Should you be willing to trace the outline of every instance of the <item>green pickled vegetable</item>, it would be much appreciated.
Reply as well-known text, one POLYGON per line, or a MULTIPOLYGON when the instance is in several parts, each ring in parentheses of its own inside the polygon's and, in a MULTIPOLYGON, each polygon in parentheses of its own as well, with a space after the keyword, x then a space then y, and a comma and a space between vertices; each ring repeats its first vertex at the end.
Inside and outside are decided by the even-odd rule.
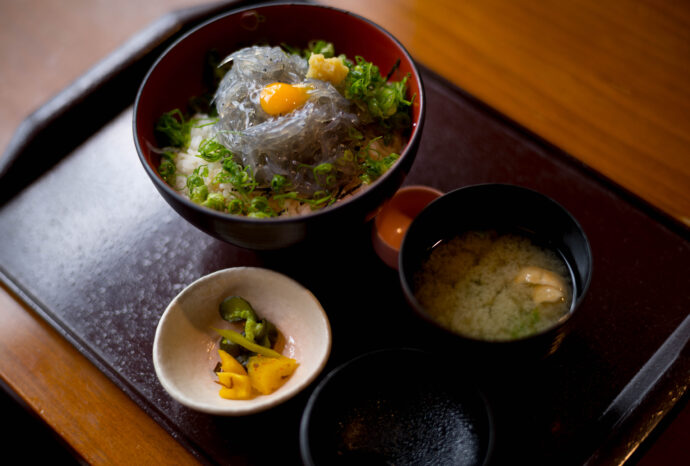
MULTIPOLYGON (((265 319, 260 319, 262 320, 253 324, 254 328, 252 330, 254 337, 254 341, 265 347, 272 348, 278 336, 277 327, 269 321, 265 319)), ((245 334, 246 332, 246 324, 245 326, 245 334)))
POLYGON ((271 349, 250 341, 239 333, 232 330, 221 329, 213 328, 218 334, 232 342, 241 346, 250 351, 268 357, 278 358, 282 356, 281 354, 271 349))
POLYGON ((242 346, 231 341, 226 338, 221 337, 219 344, 219 349, 223 350, 232 356, 241 364, 246 367, 246 365, 249 359, 254 353, 253 353, 242 346))
MULTIPOLYGON (((278 336, 277 328, 267 319, 260 319, 256 312, 248 301, 239 296, 231 296, 224 299, 219 308, 220 315, 225 320, 231 322, 245 321, 244 332, 244 337, 249 341, 270 348, 273 346, 278 336)), ((231 354, 234 353, 227 351, 231 354)))
POLYGON ((257 321, 258 317, 250 303, 240 296, 231 296, 224 299, 220 306, 220 314, 223 319, 230 322, 237 322, 247 320, 257 321))

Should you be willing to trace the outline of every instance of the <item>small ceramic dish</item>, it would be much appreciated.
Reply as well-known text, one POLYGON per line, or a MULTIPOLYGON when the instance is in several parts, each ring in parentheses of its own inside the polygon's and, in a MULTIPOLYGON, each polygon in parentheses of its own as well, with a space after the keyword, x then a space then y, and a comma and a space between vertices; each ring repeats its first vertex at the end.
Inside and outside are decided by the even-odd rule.
POLYGON ((457 363, 426 351, 408 348, 377 350, 357 357, 330 372, 319 384, 312 394, 303 413, 300 429, 300 449, 304 465, 373 464, 457 464, 476 465, 489 464, 494 438, 494 427, 489 405, 480 391, 456 370, 457 363))
POLYGON ((407 230, 412 221, 423 208, 436 198, 440 197, 444 193, 432 187, 416 185, 411 185, 399 189, 390 200, 385 203, 376 217, 372 229, 372 240, 374 249, 383 262, 392 268, 398 269, 398 257, 401 244, 407 230))
POLYGON ((268 269, 248 267, 239 267, 221 270, 203 277, 192 283, 174 298, 163 313, 156 331, 153 347, 153 362, 158 380, 172 398, 183 405, 198 411, 215 415, 238 416, 263 411, 288 400, 310 384, 324 368, 331 351, 331 329, 327 316, 319 302, 311 292, 289 277, 268 269), (212 328, 233 328, 231 324, 220 317, 219 306, 223 299, 232 295, 241 296, 252 304, 258 315, 274 323, 286 341, 281 353, 296 360, 300 365, 284 385, 270 395, 261 395, 249 400, 229 400, 219 397, 220 386, 214 370, 219 360, 218 351, 219 336, 212 328))

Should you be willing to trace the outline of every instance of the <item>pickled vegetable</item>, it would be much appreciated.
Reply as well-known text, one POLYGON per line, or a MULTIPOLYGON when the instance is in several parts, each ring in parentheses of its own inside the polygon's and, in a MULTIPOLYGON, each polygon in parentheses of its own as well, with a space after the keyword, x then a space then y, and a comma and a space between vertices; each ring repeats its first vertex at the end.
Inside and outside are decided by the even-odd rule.
POLYGON ((282 356, 278 358, 274 358, 258 355, 250 358, 248 364, 248 372, 252 387, 260 393, 265 395, 272 393, 281 387, 297 369, 298 365, 297 360, 282 356))
POLYGON ((228 373, 233 373, 243 375, 248 375, 245 369, 240 362, 239 362, 233 357, 228 353, 222 350, 218 351, 221 361, 221 371, 228 373))
POLYGON ((216 373, 218 377, 218 381, 222 386, 219 393, 222 398, 237 400, 251 399, 255 396, 255 392, 253 391, 251 381, 244 367, 238 361, 225 351, 221 350, 218 351, 221 361, 221 371, 216 373))
POLYGON ((244 400, 254 398, 255 394, 251 382, 249 375, 243 375, 227 372, 218 372, 219 381, 222 386, 219 392, 219 394, 222 398, 236 400, 244 400))
POLYGON ((244 322, 244 330, 240 333, 234 330, 213 328, 221 337, 218 351, 220 362, 215 369, 218 381, 222 386, 219 394, 222 398, 237 400, 250 399, 260 394, 267 395, 280 388, 290 377, 299 365, 296 360, 284 356, 273 349, 279 334, 278 329, 268 320, 260 318, 249 302, 239 296, 230 296, 221 303, 219 310, 222 319, 231 322, 244 322))
POLYGON ((255 353, 261 354, 267 357, 271 357, 276 358, 281 356, 279 353, 271 349, 250 341, 239 333, 231 330, 217 329, 213 329, 223 337, 255 353))
POLYGON ((220 305, 219 311, 222 318, 227 321, 233 322, 250 320, 257 321, 258 319, 257 315, 250 303, 240 296, 229 296, 223 300, 223 301, 220 305))

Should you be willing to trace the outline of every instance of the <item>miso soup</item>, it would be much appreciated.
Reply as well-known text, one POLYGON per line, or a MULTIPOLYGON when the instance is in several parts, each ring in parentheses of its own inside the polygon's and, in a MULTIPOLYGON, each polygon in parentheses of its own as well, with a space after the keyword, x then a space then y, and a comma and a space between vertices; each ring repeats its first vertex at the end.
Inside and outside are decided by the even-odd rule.
POLYGON ((433 319, 443 326, 459 334, 477 339, 496 341, 504 341, 522 338, 550 328, 569 312, 573 293, 572 283, 568 267, 557 252, 540 246, 527 237, 512 233, 501 233, 494 231, 471 231, 441 243, 434 247, 420 270, 414 277, 414 292, 417 299, 433 319))

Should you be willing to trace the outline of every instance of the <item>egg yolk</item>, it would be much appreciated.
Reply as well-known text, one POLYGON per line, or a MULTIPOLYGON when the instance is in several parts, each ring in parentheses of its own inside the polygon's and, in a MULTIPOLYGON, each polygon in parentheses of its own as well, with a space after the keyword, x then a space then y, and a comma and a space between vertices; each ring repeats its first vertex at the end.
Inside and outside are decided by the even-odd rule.
POLYGON ((260 101, 262 109, 268 114, 273 116, 287 114, 303 106, 307 101, 309 97, 308 92, 313 88, 305 85, 294 85, 276 82, 268 85, 263 88, 260 93, 260 101))

